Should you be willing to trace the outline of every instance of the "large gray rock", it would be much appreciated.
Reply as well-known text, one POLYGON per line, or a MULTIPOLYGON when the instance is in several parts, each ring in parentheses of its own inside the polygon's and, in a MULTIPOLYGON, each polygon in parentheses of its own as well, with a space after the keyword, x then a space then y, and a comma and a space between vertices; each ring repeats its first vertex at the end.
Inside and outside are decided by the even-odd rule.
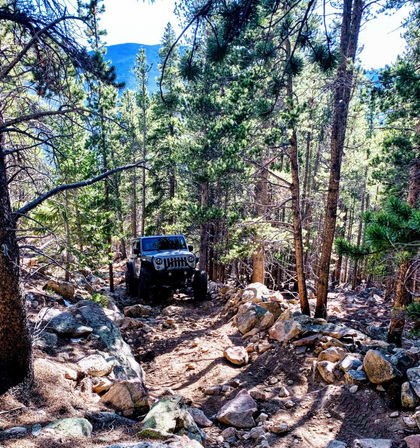
POLYGON ((392 440, 390 439, 356 439, 353 444, 353 448, 393 448, 394 445, 392 440))
POLYGON ((294 320, 282 320, 279 318, 269 330, 269 334, 270 338, 279 341, 279 342, 286 343, 295 338, 299 336, 302 332, 302 325, 298 322, 294 320))
POLYGON ((139 437, 146 437, 162 439, 169 438, 175 434, 188 436, 190 440, 195 440, 201 443, 203 438, 203 434, 196 424, 192 416, 189 412, 181 396, 171 396, 163 399, 156 402, 145 417, 142 423, 142 428, 138 434, 139 437))
POLYGON ((49 330, 53 331, 59 335, 65 337, 75 338, 87 336, 93 332, 93 329, 82 321, 69 311, 61 312, 56 309, 44 309, 39 313, 43 316, 42 319, 43 322, 49 330))
POLYGON ((41 432, 56 432, 61 433, 65 435, 72 436, 80 436, 91 437, 92 433, 92 425, 87 419, 83 418, 64 418, 51 423, 44 428, 41 432))
POLYGON ((228 425, 234 426, 238 428, 251 428, 255 426, 253 415, 258 410, 257 404, 249 394, 247 390, 243 389, 238 393, 234 399, 227 402, 219 411, 216 416, 217 420, 228 425))
POLYGON ((370 381, 375 384, 380 384, 389 381, 397 377, 398 372, 396 370, 389 357, 378 350, 369 350, 364 358, 363 363, 363 367, 370 381))
POLYGON ((407 370, 407 377, 410 384, 417 396, 420 397, 420 366, 418 366, 407 370))
POLYGON ((117 380, 126 381, 126 380, 144 382, 144 371, 134 358, 134 357, 128 344, 123 339, 117 325, 106 316, 101 306, 89 300, 80 302, 74 306, 74 312, 81 315, 85 322, 93 329, 93 333, 105 344, 106 350, 117 362, 113 370, 113 374, 117 380))
POLYGON ((188 408, 188 410, 189 414, 190 413, 194 420, 196 424, 200 427, 208 427, 213 425, 213 422, 208 418, 207 417, 202 410, 201 410, 197 408, 192 407, 188 408))

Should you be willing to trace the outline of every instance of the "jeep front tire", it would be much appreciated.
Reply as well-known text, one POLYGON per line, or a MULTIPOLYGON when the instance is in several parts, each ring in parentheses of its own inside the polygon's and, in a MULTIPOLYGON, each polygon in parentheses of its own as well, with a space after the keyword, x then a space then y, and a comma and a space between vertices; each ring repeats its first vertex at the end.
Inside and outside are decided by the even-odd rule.
POLYGON ((140 271, 140 273, 138 283, 138 296, 141 300, 148 301, 150 296, 151 282, 151 275, 150 271, 146 268, 142 267, 140 271))
POLYGON ((132 262, 127 262, 127 268, 125 274, 125 279, 127 295, 132 297, 136 296, 137 290, 137 285, 138 279, 136 278, 135 271, 134 263, 132 262))
POLYGON ((196 271, 194 275, 193 282, 194 301, 202 301, 206 299, 207 297, 207 290, 208 284, 207 279, 207 275, 205 271, 196 271))

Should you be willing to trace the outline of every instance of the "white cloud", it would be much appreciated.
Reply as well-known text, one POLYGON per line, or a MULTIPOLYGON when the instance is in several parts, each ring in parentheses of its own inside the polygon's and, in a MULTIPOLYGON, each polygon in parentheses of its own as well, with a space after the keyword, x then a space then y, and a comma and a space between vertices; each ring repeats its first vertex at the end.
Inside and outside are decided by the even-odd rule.
POLYGON ((106 10, 101 19, 101 28, 107 30, 107 35, 104 39, 108 45, 127 43, 156 44, 160 42, 165 26, 170 21, 177 31, 177 19, 174 13, 175 0, 155 0, 153 3, 149 0, 105 0, 104 3, 106 10))

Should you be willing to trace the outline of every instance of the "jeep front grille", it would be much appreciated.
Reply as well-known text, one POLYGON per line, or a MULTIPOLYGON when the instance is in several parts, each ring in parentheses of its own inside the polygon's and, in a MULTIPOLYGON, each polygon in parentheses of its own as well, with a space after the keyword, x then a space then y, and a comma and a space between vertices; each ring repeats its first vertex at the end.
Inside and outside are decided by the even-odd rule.
POLYGON ((164 260, 164 266, 165 270, 169 270, 189 267, 186 256, 181 256, 179 257, 166 257, 162 260, 164 260))

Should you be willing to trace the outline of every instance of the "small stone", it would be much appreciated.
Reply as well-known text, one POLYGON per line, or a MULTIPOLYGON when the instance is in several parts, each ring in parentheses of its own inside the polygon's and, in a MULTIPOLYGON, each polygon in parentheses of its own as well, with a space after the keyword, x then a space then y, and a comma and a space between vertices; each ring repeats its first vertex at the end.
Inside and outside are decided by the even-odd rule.
POLYGON ((389 439, 357 439, 355 440, 354 441, 353 448, 392 448, 393 444, 393 441, 389 439))
POLYGON ((286 381, 288 382, 287 383, 289 386, 294 384, 294 381, 290 379, 286 381))
POLYGON ((286 397, 290 396, 290 394, 286 387, 285 386, 281 386, 278 393, 279 397, 285 398, 286 397))
POLYGON ((228 427, 222 431, 221 435, 224 441, 225 440, 235 438, 237 433, 237 429, 233 427, 228 427))
POLYGON ((108 375, 113 369, 116 361, 109 361, 104 358, 101 354, 93 354, 89 356, 80 360, 77 364, 79 368, 83 373, 88 374, 92 376, 100 377, 108 375))
POLYGON ((402 384, 401 389, 401 401, 402 405, 404 408, 413 409, 415 408, 418 401, 418 399, 411 386, 409 382, 407 381, 402 384))
POLYGON ((337 362, 343 360, 346 356, 347 352, 342 348, 334 346, 330 347, 325 350, 321 351, 318 357, 318 360, 321 361, 337 362))
POLYGON ((258 440, 264 437, 265 435, 265 430, 262 426, 258 426, 251 429, 250 433, 250 437, 254 440, 258 440))
POLYGON ((276 384, 278 381, 278 379, 274 377, 273 377, 269 379, 269 384, 272 385, 276 384))
POLYGON ((286 408, 288 408, 289 409, 294 407, 295 405, 294 401, 292 400, 287 400, 284 404, 286 408))
POLYGON ((267 400, 267 395, 265 392, 258 389, 253 389, 249 391, 249 392, 252 398, 253 398, 256 400, 263 401, 267 400))
POLYGON ((188 408, 188 412, 190 413, 194 420, 196 424, 200 427, 209 427, 213 425, 213 422, 209 419, 207 417, 202 410, 193 407, 189 407, 191 408, 188 408))
POLYGON ((381 385, 377 385, 376 390, 380 392, 384 392, 386 391, 384 387, 381 385))
POLYGON ((248 353, 244 347, 228 347, 224 352, 224 357, 230 362, 235 365, 241 366, 247 363, 249 358, 248 357, 248 353))
POLYGON ((407 427, 408 428, 412 429, 417 428, 417 424, 415 420, 412 417, 408 416, 403 416, 402 419, 404 423, 407 427))
POLYGON ((250 395, 247 390, 243 389, 236 395, 234 399, 229 401, 221 408, 216 417, 220 422, 240 428, 251 428, 255 426, 255 422, 252 415, 258 410, 257 404, 250 395))
POLYGON ((367 378, 366 373, 362 370, 351 370, 353 369, 346 371, 344 377, 347 384, 352 384, 356 385, 365 383, 367 382, 367 378))
POLYGON ((217 395, 221 393, 221 387, 219 386, 210 386, 204 389, 204 394, 207 395, 217 395))
POLYGON ((276 434, 282 434, 288 431, 289 430, 289 426, 287 424, 283 423, 272 423, 269 428, 271 432, 272 432, 276 434))
POLYGON ((354 385, 349 388, 350 393, 354 394, 355 393, 358 391, 358 386, 356 385, 354 385))
POLYGON ((267 414, 263 412, 258 416, 258 418, 256 420, 257 423, 263 422, 267 421, 268 417, 268 414, 267 414))
POLYGON ((9 437, 13 437, 15 438, 24 436, 27 432, 27 428, 22 426, 18 427, 13 427, 5 430, 1 433, 4 437, 8 438, 9 437))
POLYGON ((396 411, 394 412, 393 412, 390 414, 389 415, 390 418, 395 418, 399 417, 399 413, 400 412, 396 411))
POLYGON ((327 361, 321 361, 317 362, 317 369, 321 376, 326 382, 331 384, 334 383, 335 379, 334 371, 335 365, 334 363, 327 361))

